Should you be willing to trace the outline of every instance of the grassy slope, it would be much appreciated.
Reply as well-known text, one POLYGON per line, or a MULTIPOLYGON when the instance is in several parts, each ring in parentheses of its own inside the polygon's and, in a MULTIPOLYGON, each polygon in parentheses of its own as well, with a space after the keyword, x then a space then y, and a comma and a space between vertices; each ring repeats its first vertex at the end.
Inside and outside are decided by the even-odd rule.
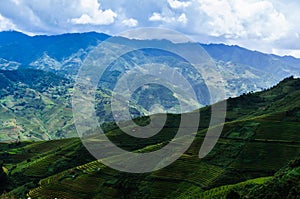
POLYGON ((300 159, 296 159, 296 160, 291 161, 288 165, 276 173, 275 175, 272 179, 267 181, 261 185, 257 185, 253 187, 249 188, 245 190, 237 189, 238 194, 243 194, 250 198, 271 198, 269 197, 278 198, 299 198, 300 196, 300 159))
POLYGON ((235 184, 226 185, 211 189, 203 192, 199 192, 198 190, 192 189, 185 192, 176 198, 204 198, 202 199, 216 198, 220 199, 224 198, 258 198, 262 199, 273 198, 299 198, 300 194, 300 159, 294 159, 296 160, 290 161, 288 165, 278 171, 274 176, 266 177, 262 177, 249 180, 235 184))
MULTIPOLYGON (((33 198, 39 197, 46 198, 62 197, 69 198, 100 198, 131 197, 172 198, 182 196, 197 196, 212 188, 226 186, 244 181, 255 183, 263 181, 261 177, 272 175, 290 160, 296 158, 300 153, 299 117, 300 111, 300 95, 298 91, 300 87, 300 80, 289 78, 270 90, 259 93, 244 95, 238 98, 228 99, 228 111, 227 120, 221 138, 211 153, 203 159, 198 159, 198 152, 205 133, 208 120, 209 107, 202 109, 202 118, 198 134, 189 150, 175 162, 167 167, 155 172, 144 174, 130 174, 118 172, 103 165, 97 161, 92 161, 92 157, 85 150, 78 139, 73 139, 32 143, 22 143, 18 146, 1 145, 1 159, 5 160, 5 166, 9 171, 11 193, 15 195, 21 196, 29 191, 29 195, 33 198), (261 180, 246 181, 257 177, 261 180), (24 186, 24 179, 28 184, 24 186)), ((172 133, 176 132, 176 124, 180 116, 176 115, 170 115, 170 120, 166 128, 151 140, 146 143, 141 142, 134 145, 130 144, 131 138, 123 134, 117 129, 110 130, 107 135, 120 146, 129 150, 142 150, 146 151, 150 148, 159 148, 162 142, 172 138, 172 133)), ((142 123, 146 119, 140 119, 142 123)), ((100 139, 96 137, 90 139, 100 139)))
MULTIPOLYGON (((3 141, 32 140, 36 141, 41 140, 48 140, 73 137, 78 136, 73 121, 73 115, 71 107, 71 97, 73 90, 73 81, 48 72, 38 70, 26 69, 12 71, 4 71, 0 70, 0 141, 5 142, 3 141)), ((110 108, 110 98, 112 91, 104 89, 99 89, 96 94, 96 112, 100 122, 113 120, 112 114, 110 108)), ((134 115, 137 116, 144 115, 145 110, 139 105, 133 104, 132 107, 134 115)))
POLYGON ((0 127, 1 131, 0 140, 2 141, 25 140, 44 140, 55 139, 63 137, 71 137, 77 135, 72 121, 72 112, 70 108, 70 95, 69 90, 71 83, 69 80, 60 77, 51 73, 35 70, 17 70, 15 71, 0 71, 2 78, 0 84, 0 127))

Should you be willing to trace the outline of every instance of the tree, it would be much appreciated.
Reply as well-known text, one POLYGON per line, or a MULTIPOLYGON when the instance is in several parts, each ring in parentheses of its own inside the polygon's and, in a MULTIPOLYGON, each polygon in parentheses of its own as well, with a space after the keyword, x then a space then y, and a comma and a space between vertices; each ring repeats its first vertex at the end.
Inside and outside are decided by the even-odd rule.
POLYGON ((8 182, 8 178, 6 173, 4 171, 2 166, 3 166, 0 162, 0 194, 2 194, 5 190, 7 186, 8 182))
POLYGON ((237 191, 232 190, 227 194, 226 199, 237 199, 241 198, 239 194, 240 193, 235 192, 237 191))

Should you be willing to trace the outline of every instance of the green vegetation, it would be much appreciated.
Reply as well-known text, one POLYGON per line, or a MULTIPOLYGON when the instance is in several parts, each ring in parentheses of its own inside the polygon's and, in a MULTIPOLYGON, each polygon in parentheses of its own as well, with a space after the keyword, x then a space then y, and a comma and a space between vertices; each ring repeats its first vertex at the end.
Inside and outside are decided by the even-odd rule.
POLYGON ((1 166, 3 165, 0 165, 0 166, 0 192, 2 193, 7 187, 8 180, 7 175, 7 169, 1 166))
POLYGON ((72 122, 72 115, 70 101, 70 95, 68 91, 72 83, 71 81, 53 74, 36 70, 17 70, 15 71, 0 71, 1 78, 0 87, 0 133, 1 131, 0 141, 39 140, 46 140, 53 139, 76 136, 75 128, 72 122))
MULTIPOLYGON (((5 142, 15 142, 28 140, 35 141, 48 140, 75 137, 78 137, 73 120, 73 115, 71 107, 71 96, 73 92, 73 81, 48 72, 37 70, 23 69, 12 71, 0 71, 0 141, 5 142)), ((145 95, 140 91, 136 93, 130 108, 131 115, 134 117, 142 116, 148 113, 150 106, 156 103, 161 103, 173 100, 172 103, 178 103, 174 100, 171 91, 161 98, 148 104, 149 100, 140 99, 139 96, 147 95, 157 91, 155 87, 150 88, 145 95), (143 108, 144 105, 147 109, 143 108)), ((99 118, 99 122, 107 127, 107 122, 113 121, 113 117, 111 112, 110 97, 113 91, 103 88, 99 88, 96 93, 96 113, 99 118)), ((163 93, 162 87, 159 93, 163 93)), ((143 124, 144 119, 140 120, 143 124)))
MULTIPOLYGON (((0 194, 0 198, 131 198, 300 198, 300 166, 299 162, 300 146, 300 80, 290 77, 270 89, 255 93, 245 93, 239 97, 228 99, 228 108, 225 126, 221 136, 215 148, 203 159, 198 159, 198 153, 210 120, 210 106, 202 108, 198 132, 193 144, 177 161, 165 168, 154 172, 143 174, 130 174, 113 170, 91 156, 78 138, 73 122, 70 98, 73 92, 73 80, 67 78, 74 77, 87 54, 98 44, 110 36, 96 33, 68 34, 57 36, 39 36, 31 37, 15 32, 2 32, 0 39, 1 68, 0 75, 0 194)), ((159 133, 149 139, 140 139, 129 136, 121 131, 112 120, 112 114, 110 108, 110 98, 114 84, 118 78, 134 65, 142 65, 149 62, 163 64, 173 67, 182 73, 192 85, 203 105, 209 104, 207 89, 200 75, 185 61, 170 53, 159 50, 146 49, 129 53, 113 63, 106 70, 99 88, 96 93, 96 112, 101 124, 110 140, 123 149, 140 153, 155 151, 166 145, 177 133, 181 115, 168 114, 166 125, 159 133)), ((223 76, 226 92, 235 97, 244 92, 269 87, 289 73, 298 74, 299 60, 288 57, 282 57, 254 52, 236 46, 216 45, 201 45, 213 57, 223 76)), ((130 112, 137 124, 144 126, 150 122, 149 117, 140 117, 147 114, 153 104, 163 104, 167 109, 175 105, 176 110, 178 102, 170 91, 154 84, 149 84, 136 90, 131 99, 130 112), (157 97, 156 93, 164 94, 157 97)), ((134 46, 147 41, 119 38, 119 42, 134 46)), ((101 141, 105 145, 101 136, 95 136, 90 132, 89 141, 101 141)), ((172 45, 169 41, 152 40, 162 46, 172 45)), ((175 44, 179 47, 190 44, 175 44)), ((128 130, 132 130, 131 126, 127 125, 128 130)))
POLYGON ((209 198, 259 198, 263 199, 272 198, 298 198, 300 193, 300 183, 299 185, 300 177, 300 159, 296 159, 291 161, 290 161, 288 165, 278 171, 274 176, 257 178, 249 180, 235 184, 226 185, 215 188, 203 192, 199 192, 196 188, 195 190, 191 189, 177 198, 204 198, 202 199, 209 198))
MULTIPOLYGON (((287 197, 291 198, 299 196, 299 175, 300 133, 299 119, 300 109, 300 79, 288 78, 275 87, 259 93, 247 94, 228 100, 228 113, 222 134, 215 148, 203 159, 198 159, 198 153, 209 123, 210 107, 201 108, 201 118, 198 133, 191 147, 176 161, 170 165, 160 170, 144 174, 130 174, 114 170, 102 164, 100 160, 95 160, 85 149, 78 138, 34 142, 30 141, 7 144, 0 144, 0 155, 7 178, 6 189, 6 196, 25 197, 26 194, 32 198, 157 198, 238 198, 242 197, 255 198, 283 198, 287 197)), ((169 114, 164 128, 156 135, 147 140, 134 138, 125 134, 112 123, 107 123, 103 125, 110 140, 126 150, 141 152, 147 152, 161 148, 173 138, 178 128, 181 115, 169 114)), ((149 122, 148 116, 135 119, 136 123, 144 125, 149 122)), ((101 140, 101 136, 91 135, 87 138, 92 141, 101 140)), ((13 125, 14 120, 6 125, 13 125)))

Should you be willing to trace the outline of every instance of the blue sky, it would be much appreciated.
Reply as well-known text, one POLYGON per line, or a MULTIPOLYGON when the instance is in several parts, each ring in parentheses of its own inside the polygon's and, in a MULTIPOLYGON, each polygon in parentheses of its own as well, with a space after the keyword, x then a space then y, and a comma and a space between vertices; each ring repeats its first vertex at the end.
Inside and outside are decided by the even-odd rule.
POLYGON ((222 43, 238 45, 251 49, 270 53, 300 57, 300 1, 294 0, 287 0, 283 1, 275 0, 192 0, 188 1, 170 0, 68 0, 2 0, 0 3, 0 30, 17 30, 31 35, 40 34, 46 34, 50 35, 71 32, 80 32, 95 31, 115 35, 123 31, 130 29, 144 27, 157 27, 166 28, 178 31, 192 38, 193 40, 204 43, 222 43))

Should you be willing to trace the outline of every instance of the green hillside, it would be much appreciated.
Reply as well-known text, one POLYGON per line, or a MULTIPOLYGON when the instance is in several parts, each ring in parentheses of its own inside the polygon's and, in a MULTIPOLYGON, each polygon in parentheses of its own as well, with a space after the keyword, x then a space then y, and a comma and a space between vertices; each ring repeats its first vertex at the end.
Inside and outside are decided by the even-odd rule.
MULTIPOLYGON (((0 70, 0 142, 14 142, 30 140, 32 141, 49 140, 74 137, 78 137, 73 120, 73 116, 71 102, 71 98, 74 88, 74 84, 73 80, 67 79, 52 73, 39 70, 24 69, 10 71, 0 70)), ((111 121, 113 118, 111 113, 109 101, 110 101, 111 91, 102 89, 97 90, 97 113, 100 121, 111 121)), ((144 111, 139 105, 133 105, 133 110, 137 109, 136 116, 139 116, 144 111)))
MULTIPOLYGON (((191 147, 175 162, 160 170, 143 174, 132 174, 116 171, 104 165, 90 156, 78 138, 64 139, 51 141, 29 142, 24 142, 0 145, 1 150, 0 155, 3 164, 0 176, 8 181, 3 186, 6 191, 5 196, 40 198, 227 198, 241 197, 260 198, 266 194, 271 194, 275 198, 284 198, 288 195, 295 196, 299 187, 299 163, 297 159, 300 155, 300 125, 299 121, 300 109, 300 79, 295 79, 291 77, 284 80, 276 86, 262 92, 245 94, 237 98, 228 99, 228 111, 224 128, 221 137, 213 150, 203 160, 197 157, 206 132, 209 120, 210 106, 201 109, 201 118, 198 133, 191 147), (290 160, 296 160, 284 168, 290 160), (286 186, 289 191, 283 191, 286 186)), ((113 124, 104 125, 107 130, 106 135, 120 147, 131 151, 144 152, 159 149, 171 140, 176 132, 181 115, 168 115, 167 123, 161 132, 147 140, 134 138, 123 133, 113 124)), ((149 121, 146 116, 135 121, 140 124, 145 124, 149 121)), ((88 137, 92 141, 101 141, 101 136, 92 136, 88 137)))
POLYGON ((300 183, 299 185, 300 177, 300 159, 296 159, 291 161, 290 161, 288 165, 279 170, 274 176, 257 178, 245 181, 235 184, 226 185, 218 187, 203 192, 199 192, 197 189, 193 189, 187 190, 190 192, 185 192, 176 198, 188 198, 186 197, 195 198, 202 198, 206 199, 213 198, 258 198, 262 199, 273 198, 299 198, 300 194, 300 183))
POLYGON ((0 141, 36 140, 45 140, 76 136, 75 129, 72 120, 72 114, 70 100, 71 84, 73 83, 69 80, 50 73, 37 70, 31 70, 0 71, 1 80, 0 81, 0 126, 0 141))

